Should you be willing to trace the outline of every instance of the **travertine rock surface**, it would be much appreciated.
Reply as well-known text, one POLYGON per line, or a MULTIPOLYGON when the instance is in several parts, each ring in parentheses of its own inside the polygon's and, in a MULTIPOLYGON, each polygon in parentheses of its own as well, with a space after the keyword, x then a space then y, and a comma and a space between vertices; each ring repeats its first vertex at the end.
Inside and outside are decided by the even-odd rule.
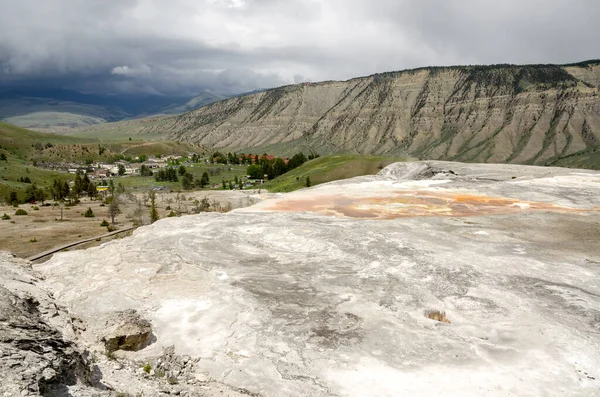
POLYGON ((118 391, 151 395, 167 392, 195 395, 314 396, 387 396, 410 395, 453 396, 592 396, 600 393, 600 172, 507 165, 472 165, 438 162, 392 164, 377 176, 350 179, 282 195, 251 207, 224 214, 211 213, 163 220, 137 230, 132 236, 86 250, 61 253, 34 268, 46 277, 42 284, 89 330, 107 313, 133 309, 152 324, 153 343, 138 352, 115 351, 116 361, 97 359, 105 384, 118 391), (423 315, 429 310, 444 310, 451 323, 436 322, 423 315))

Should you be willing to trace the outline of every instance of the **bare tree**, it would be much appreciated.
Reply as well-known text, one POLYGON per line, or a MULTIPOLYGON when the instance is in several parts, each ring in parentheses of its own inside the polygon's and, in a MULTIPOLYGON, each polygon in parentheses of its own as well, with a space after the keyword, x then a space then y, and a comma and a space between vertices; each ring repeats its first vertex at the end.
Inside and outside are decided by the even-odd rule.
POLYGON ((112 224, 115 225, 115 219, 117 215, 121 213, 119 202, 120 200, 118 195, 113 195, 108 207, 109 215, 111 218, 112 224))
POLYGON ((135 224, 133 225, 138 227, 143 225, 143 212, 142 208, 143 204, 142 203, 142 199, 137 198, 136 201, 137 207, 134 211, 133 215, 134 219, 133 223, 135 224))

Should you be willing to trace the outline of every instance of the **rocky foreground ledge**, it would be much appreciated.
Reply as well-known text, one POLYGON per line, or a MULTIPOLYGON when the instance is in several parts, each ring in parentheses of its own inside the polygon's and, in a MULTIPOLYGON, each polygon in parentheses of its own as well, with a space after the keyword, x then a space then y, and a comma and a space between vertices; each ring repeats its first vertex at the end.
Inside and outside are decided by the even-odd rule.
POLYGON ((408 395, 473 396, 588 396, 600 394, 600 172, 506 165, 480 165, 438 162, 394 163, 377 176, 354 178, 292 193, 226 214, 210 214, 166 219, 137 230, 132 236, 83 251, 60 253, 32 270, 27 262, 0 255, 0 395, 119 395, 386 396, 408 395))

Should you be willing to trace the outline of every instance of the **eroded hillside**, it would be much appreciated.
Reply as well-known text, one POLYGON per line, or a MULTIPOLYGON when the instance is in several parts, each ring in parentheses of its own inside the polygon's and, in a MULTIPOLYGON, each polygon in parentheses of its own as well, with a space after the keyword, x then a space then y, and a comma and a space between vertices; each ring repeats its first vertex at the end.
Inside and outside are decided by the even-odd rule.
POLYGON ((576 155, 590 156, 600 144, 600 60, 566 66, 546 65, 517 66, 513 65, 431 68, 381 74, 339 82, 309 83, 284 87, 219 102, 179 116, 161 119, 147 125, 141 132, 149 134, 166 134, 169 138, 236 150, 253 148, 285 153, 304 148, 324 153, 355 152, 363 154, 408 154, 424 158, 484 162, 500 162, 534 164, 553 164, 561 159, 576 155))

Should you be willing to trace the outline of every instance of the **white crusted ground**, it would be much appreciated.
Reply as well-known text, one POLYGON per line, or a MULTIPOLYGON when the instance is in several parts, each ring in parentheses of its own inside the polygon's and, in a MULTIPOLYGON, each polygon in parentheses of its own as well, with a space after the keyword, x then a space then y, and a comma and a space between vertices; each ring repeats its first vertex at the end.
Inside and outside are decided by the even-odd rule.
POLYGON ((174 345, 177 353, 201 358, 196 367, 199 378, 208 377, 262 396, 396 396, 401 395, 486 396, 600 396, 600 174, 596 172, 517 166, 425 162, 391 165, 380 176, 358 178, 293 193, 227 214, 205 214, 164 220, 137 230, 133 236, 84 251, 63 253, 36 267, 59 301, 90 323, 98 313, 131 308, 138 310, 152 322, 157 342, 132 356, 141 360, 158 355, 163 347, 174 345), (440 323, 424 317, 425 309, 444 309, 452 323, 440 323))

